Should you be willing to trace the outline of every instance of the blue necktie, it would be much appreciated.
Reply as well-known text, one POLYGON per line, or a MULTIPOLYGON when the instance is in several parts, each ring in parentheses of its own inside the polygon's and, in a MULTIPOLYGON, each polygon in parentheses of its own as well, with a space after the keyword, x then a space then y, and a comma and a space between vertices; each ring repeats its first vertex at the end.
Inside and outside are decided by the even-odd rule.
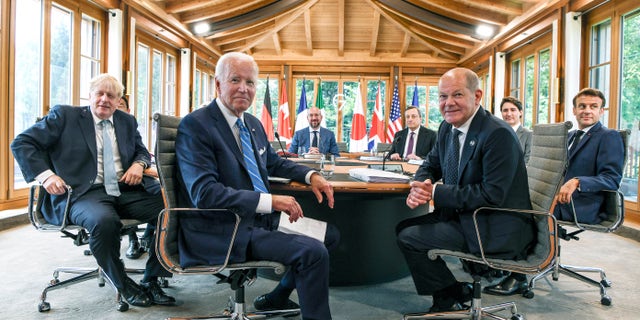
POLYGON ((460 147, 459 136, 462 132, 457 129, 453 129, 452 135, 450 133, 450 138, 449 145, 447 148, 445 173, 444 182, 446 184, 457 184, 458 180, 459 160, 459 153, 460 147))
POLYGON ((267 189, 262 179, 257 163, 251 141, 250 135, 248 130, 239 118, 236 122, 236 126, 238 127, 240 134, 240 138, 242 146, 242 150, 246 166, 248 171, 255 190, 264 193, 268 193, 267 189))
POLYGON ((104 181, 103 183, 107 194, 113 196, 120 196, 117 176, 115 168, 115 164, 113 152, 113 148, 109 134, 109 129, 112 123, 108 120, 102 120, 101 122, 102 130, 103 146, 102 150, 103 154, 102 161, 103 159, 103 177, 104 181))
POLYGON ((572 155, 580 142, 582 137, 585 131, 579 130, 578 129, 573 138, 573 142, 571 143, 569 151, 569 155, 572 155))
POLYGON ((317 149, 318 145, 318 134, 317 136, 318 132, 317 131, 313 131, 313 137, 311 147, 316 147, 317 149))

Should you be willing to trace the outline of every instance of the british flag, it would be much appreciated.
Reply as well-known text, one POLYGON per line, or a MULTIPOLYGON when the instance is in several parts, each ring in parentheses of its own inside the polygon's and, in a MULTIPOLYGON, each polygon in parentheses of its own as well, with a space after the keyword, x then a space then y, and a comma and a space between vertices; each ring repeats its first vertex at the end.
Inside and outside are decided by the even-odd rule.
POLYGON ((398 88, 398 84, 396 80, 394 87, 390 112, 389 123, 387 128, 386 137, 386 142, 391 143, 396 132, 401 130, 402 128, 401 118, 399 97, 398 88))

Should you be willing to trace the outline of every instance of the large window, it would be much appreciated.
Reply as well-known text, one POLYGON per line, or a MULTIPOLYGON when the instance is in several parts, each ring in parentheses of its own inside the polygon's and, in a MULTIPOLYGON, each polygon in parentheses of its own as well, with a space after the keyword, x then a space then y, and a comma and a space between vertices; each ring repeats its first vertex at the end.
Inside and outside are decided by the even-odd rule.
POLYGON ((177 89, 176 85, 177 71, 176 58, 178 50, 149 37, 141 31, 138 36, 136 58, 135 104, 132 108, 138 123, 138 129, 147 148, 152 151, 155 144, 155 130, 152 118, 154 113, 176 114, 176 107, 177 89))
POLYGON ((550 95, 551 89, 551 77, 550 62, 551 31, 529 43, 510 52, 508 56, 508 65, 509 87, 507 91, 509 95, 521 101, 523 106, 523 116, 522 123, 524 127, 531 128, 536 124, 541 123, 549 123, 551 119, 550 111, 551 107, 550 95))
MULTIPOLYGON (((439 91, 437 82, 438 82, 437 78, 425 78, 424 80, 420 79, 413 82, 405 82, 405 98, 406 106, 401 110, 405 110, 407 106, 410 106, 414 104, 413 100, 417 86, 417 93, 418 107, 423 118, 422 125, 432 130, 437 131, 440 124, 443 119, 439 109, 439 100, 438 102, 439 91)), ((404 125, 404 115, 402 115, 403 120, 402 122, 404 125)))
MULTIPOLYGON (((50 107, 59 104, 86 105, 88 101, 88 79, 102 71, 102 45, 104 18, 103 11, 88 4, 62 0, 58 1, 25 0, 12 2, 15 12, 14 46, 10 52, 10 56, 13 63, 10 98, 13 109, 13 128, 12 133, 14 137, 29 127, 40 117, 46 114, 50 107), (45 35, 50 35, 47 42, 45 35)), ((17 164, 13 164, 10 197, 17 192, 22 193, 27 191, 17 191, 27 187, 17 164)))

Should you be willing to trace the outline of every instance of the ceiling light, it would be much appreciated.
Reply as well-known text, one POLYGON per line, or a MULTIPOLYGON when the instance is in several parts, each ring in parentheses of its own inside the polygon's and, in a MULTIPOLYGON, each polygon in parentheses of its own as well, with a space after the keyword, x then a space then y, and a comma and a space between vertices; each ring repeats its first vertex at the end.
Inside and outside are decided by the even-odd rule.
POLYGON ((204 23, 199 23, 194 26, 194 30, 197 35, 206 33, 210 30, 210 26, 208 23, 202 22, 204 23))
POLYGON ((476 29, 476 35, 481 38, 484 39, 488 39, 492 37, 494 32, 494 30, 491 26, 485 25, 479 25, 476 29))

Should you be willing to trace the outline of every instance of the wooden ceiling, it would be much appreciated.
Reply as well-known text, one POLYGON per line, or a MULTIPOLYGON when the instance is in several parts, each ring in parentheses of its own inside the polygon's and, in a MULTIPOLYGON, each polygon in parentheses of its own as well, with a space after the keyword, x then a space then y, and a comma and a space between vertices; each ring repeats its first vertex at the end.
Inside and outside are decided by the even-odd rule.
POLYGON ((532 13, 539 12, 555 1, 541 0, 321 0, 140 0, 144 5, 159 10, 195 35, 195 25, 204 22, 210 26, 210 31, 196 37, 217 55, 232 51, 240 51, 252 54, 258 61, 324 63, 392 63, 431 63, 456 64, 473 52, 477 52, 491 40, 478 37, 475 32, 477 26, 483 24, 493 29, 495 34, 506 32, 532 13))

